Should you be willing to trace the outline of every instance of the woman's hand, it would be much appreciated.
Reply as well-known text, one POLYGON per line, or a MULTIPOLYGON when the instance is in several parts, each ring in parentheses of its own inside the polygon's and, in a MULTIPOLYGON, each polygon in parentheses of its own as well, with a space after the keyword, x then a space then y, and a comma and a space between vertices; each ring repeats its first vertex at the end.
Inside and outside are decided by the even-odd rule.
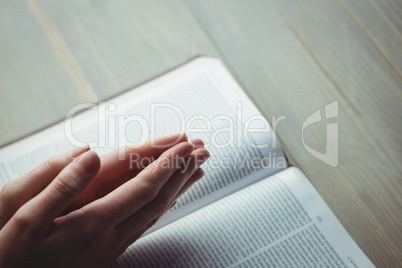
POLYGON ((198 167, 209 157, 208 151, 203 148, 202 141, 198 140, 192 141, 199 149, 186 141, 188 137, 175 135, 153 142, 160 145, 169 144, 173 147, 156 149, 149 143, 135 149, 126 150, 126 156, 133 152, 141 157, 156 158, 152 163, 145 167, 130 165, 130 157, 120 160, 118 150, 107 155, 100 159, 97 154, 87 149, 77 149, 69 153, 53 158, 26 175, 10 182, 0 192, 0 267, 108 267, 132 243, 136 240, 169 208, 174 204, 175 200, 203 175, 203 171, 198 167), (183 162, 187 167, 183 170, 183 162))
MULTIPOLYGON (((88 187, 68 208, 68 210, 76 209, 92 201, 104 196, 116 188, 134 177, 140 172, 149 164, 155 160, 165 151, 171 147, 179 143, 188 141, 186 134, 177 134, 169 136, 161 137, 151 141, 149 141, 143 145, 138 147, 135 146, 117 149, 111 153, 101 156, 101 167, 98 173, 88 187)), ((201 139, 196 139, 189 142, 197 149, 202 149, 204 145, 201 139)), ((196 152, 202 152, 206 153, 206 149, 196 152)), ((199 157, 197 161, 201 161, 199 157)))

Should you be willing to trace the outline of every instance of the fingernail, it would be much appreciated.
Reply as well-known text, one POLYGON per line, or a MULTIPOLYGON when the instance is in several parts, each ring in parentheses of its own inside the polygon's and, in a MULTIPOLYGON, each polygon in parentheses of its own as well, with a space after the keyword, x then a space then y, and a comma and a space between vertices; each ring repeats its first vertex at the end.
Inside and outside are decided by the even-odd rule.
POLYGON ((187 156, 191 154, 190 153, 195 149, 195 146, 189 143, 187 143, 187 147, 185 148, 183 152, 183 156, 187 156))
POLYGON ((73 158, 77 157, 83 153, 89 150, 90 149, 88 144, 83 144, 78 147, 75 147, 75 148, 71 150, 71 155, 73 158))
POLYGON ((206 151, 206 150, 202 152, 201 156, 200 165, 204 163, 210 156, 210 155, 209 151, 206 151))
POLYGON ((76 165, 78 165, 82 167, 85 171, 87 174, 92 173, 96 171, 99 167, 99 159, 96 154, 96 153, 92 151, 88 151, 80 155, 76 160, 77 160, 76 165))
POLYGON ((194 139, 189 142, 194 145, 196 148, 204 148, 204 142, 200 139, 194 139))

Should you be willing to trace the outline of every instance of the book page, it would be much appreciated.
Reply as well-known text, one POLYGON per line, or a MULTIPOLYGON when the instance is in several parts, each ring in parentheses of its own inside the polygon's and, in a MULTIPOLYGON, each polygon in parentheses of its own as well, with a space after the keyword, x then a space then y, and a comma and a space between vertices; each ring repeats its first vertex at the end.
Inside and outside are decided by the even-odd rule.
POLYGON ((350 237, 301 171, 296 168, 291 167, 232 194, 138 240, 116 261, 115 267, 272 267, 374 267, 369 260, 350 237))
POLYGON ((141 143, 157 137, 186 131, 190 138, 202 138, 206 148, 211 152, 211 157, 203 167, 207 175, 193 186, 180 200, 173 213, 169 213, 162 219, 160 224, 165 224, 185 214, 220 198, 255 181, 286 167, 285 157, 274 133, 267 122, 221 63, 215 59, 203 57, 195 60, 141 86, 95 106, 88 104, 79 104, 69 112, 69 118, 58 124, 0 150, 0 189, 8 180, 21 176, 53 155, 62 153, 79 144, 88 143, 92 149, 102 155, 114 149, 134 143, 141 143), (80 114, 76 115, 79 110, 86 110, 80 114))

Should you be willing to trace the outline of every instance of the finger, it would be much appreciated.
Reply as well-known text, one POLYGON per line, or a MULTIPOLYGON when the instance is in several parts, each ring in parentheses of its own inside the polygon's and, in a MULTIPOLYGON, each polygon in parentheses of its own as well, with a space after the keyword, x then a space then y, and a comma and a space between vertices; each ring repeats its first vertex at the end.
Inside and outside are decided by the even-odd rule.
MULTIPOLYGON (((121 176, 117 178, 108 182, 104 181, 101 185, 97 187, 95 195, 98 199, 99 198, 104 196, 115 189, 119 186, 136 176, 142 169, 146 167, 146 165, 140 165, 140 168, 136 168, 131 170, 123 175, 122 175, 118 173, 113 174, 121 176)), ((204 142, 200 139, 194 139, 188 142, 193 145, 194 145, 195 149, 200 148, 204 148, 204 142)), ((103 177, 104 176, 109 179, 113 176, 105 176, 105 171, 102 167, 100 171, 95 179, 96 179, 101 176, 103 177)), ((160 144, 167 143, 171 138, 167 139, 164 136, 163 139, 158 143, 160 144)), ((143 163, 147 163, 149 161, 144 161, 143 163)), ((178 135, 174 135, 172 138, 177 136, 178 135)), ((92 186, 91 184, 90 187, 92 186)))
MULTIPOLYGON (((127 250, 128 247, 136 241, 145 233, 148 228, 149 227, 144 227, 129 239, 123 243, 120 247, 119 251, 117 251, 117 255, 115 259, 116 259, 127 250)), ((155 223, 160 219, 158 218, 159 219, 155 219, 155 223)))
MULTIPOLYGON (((132 232, 134 232, 134 234, 124 243, 123 247, 126 248, 136 241, 139 238, 150 228, 168 211, 178 204, 179 200, 177 198, 179 197, 185 192, 196 182, 202 178, 205 174, 205 172, 200 168, 198 168, 194 174, 190 177, 185 184, 181 189, 177 195, 172 199, 175 201, 172 201, 167 209, 162 214, 162 215, 157 216, 148 223, 137 232, 136 233, 133 227, 134 226, 129 226, 130 229, 123 231, 121 228, 120 231, 121 232, 125 234, 132 232)), ((119 227, 122 228, 122 225, 119 227)))
POLYGON ((101 156, 101 167, 98 174, 85 192, 85 194, 77 198, 77 199, 69 208, 69 210, 76 209, 96 199, 99 199, 134 177, 149 164, 155 160, 165 151, 169 148, 181 142, 187 141, 188 137, 185 133, 181 133, 154 139, 143 145, 121 148, 117 149, 105 155, 101 156))
POLYGON ((18 178, 10 182, 9 188, 8 190, 14 194, 19 195, 17 199, 21 199, 21 197, 26 197, 30 196, 29 200, 34 196, 35 196, 45 188, 56 176, 60 171, 77 157, 84 152, 89 150, 89 146, 85 144, 85 147, 78 147, 64 154, 58 155, 50 158, 35 168, 25 175, 18 178))
POLYGON ((183 193, 189 189, 192 185, 203 177, 206 173, 199 167, 196 171, 186 183, 175 197, 168 207, 162 215, 157 216, 148 223, 138 231, 135 231, 134 227, 127 224, 130 229, 122 231, 122 225, 119 226, 121 235, 126 240, 121 247, 116 258, 122 254, 128 247, 136 241, 150 228, 169 210, 173 208, 178 202, 178 197, 183 193), (131 233, 129 232, 134 233, 127 240, 127 233, 131 233))
MULTIPOLYGON (((119 175, 121 176, 111 180, 112 176, 105 176, 104 170, 102 167, 95 180, 102 176, 103 177, 108 178, 108 182, 104 181, 102 182, 96 181, 97 185, 90 185, 89 187, 93 187, 96 186, 96 189, 94 189, 93 197, 100 198, 104 196, 134 177, 140 173, 143 168, 147 166, 141 164, 141 169, 133 169, 123 175, 118 174, 120 173, 115 173, 115 175, 119 175)), ((188 142, 194 146, 196 148, 204 148, 204 142, 200 139, 194 139, 188 142)), ((76 209, 79 207, 73 205, 78 204, 83 202, 83 197, 79 197, 74 203, 69 209, 76 209)), ((86 197, 89 198, 87 191, 86 193, 86 197)), ((145 164, 148 161, 144 161, 145 164)), ((90 191, 92 189, 87 189, 90 191)))
POLYGON ((187 134, 183 133, 157 138, 146 143, 144 145, 121 148, 115 150, 101 157, 102 166, 98 175, 107 178, 121 176, 134 169, 142 170, 148 164, 155 160, 165 151, 175 145, 188 140, 187 134), (153 161, 144 161, 140 162, 139 160, 145 158, 153 161))
POLYGON ((194 145, 196 149, 200 148, 204 148, 204 142, 200 139, 194 139, 188 142, 194 145))
POLYGON ((120 250, 119 255, 121 255, 127 248, 129 246, 133 243, 139 238, 150 228, 157 223, 158 220, 169 210, 175 206, 178 202, 178 200, 172 201, 168 208, 163 214, 158 216, 153 219, 144 227, 138 231, 128 239, 124 243, 120 250))
MULTIPOLYGON (((128 247, 136 241, 150 228, 155 224, 157 223, 157 221, 164 215, 160 215, 152 220, 144 227, 138 231, 133 235, 125 241, 124 240, 123 244, 117 254, 116 258, 122 254, 128 247)), ((177 202, 176 200, 172 205, 174 206, 177 202)))
POLYGON ((2 190, 0 206, 0 213, 1 217, 0 222, 0 226, 4 225, 22 205, 37 195, 48 186, 48 185, 61 171, 65 167, 77 157, 89 149, 89 145, 85 145, 82 147, 78 147, 66 153, 52 157, 25 175, 11 181, 4 186, 2 190))
POLYGON ((100 160, 98 155, 92 151, 87 151, 76 159, 60 172, 52 182, 38 195, 21 208, 26 212, 28 212, 36 218, 41 219, 41 222, 46 223, 50 223, 63 212, 63 211, 78 195, 82 193, 89 184, 99 169, 100 165, 100 160))
POLYGON ((198 168, 198 169, 193 175, 185 184, 176 195, 173 199, 177 199, 176 200, 183 194, 196 182, 202 178, 205 174, 205 172, 200 168, 198 168))
POLYGON ((124 240, 128 237, 131 237, 136 231, 141 229, 154 219, 169 209, 169 205, 177 199, 176 196, 189 179, 192 177, 202 163, 206 161, 209 157, 209 152, 204 149, 197 149, 190 158, 190 162, 185 172, 181 170, 176 171, 172 177, 162 188, 156 198, 137 211, 123 222, 117 226, 119 236, 124 240))
POLYGON ((88 213, 95 212, 93 213, 101 212, 101 214, 108 218, 107 220, 113 222, 112 224, 116 225, 131 215, 136 211, 152 200, 158 195, 159 191, 177 169, 179 169, 184 159, 193 151, 194 147, 187 142, 183 142, 165 151, 160 157, 131 180, 122 185, 115 190, 104 197, 99 199, 85 207, 82 209, 87 209, 88 213))

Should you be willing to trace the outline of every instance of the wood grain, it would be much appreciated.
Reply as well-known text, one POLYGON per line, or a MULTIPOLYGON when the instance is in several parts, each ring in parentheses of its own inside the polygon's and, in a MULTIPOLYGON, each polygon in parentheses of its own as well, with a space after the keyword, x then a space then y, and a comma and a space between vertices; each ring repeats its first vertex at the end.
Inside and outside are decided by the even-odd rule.
POLYGON ((370 41, 394 72, 398 75, 401 80, 402 77, 402 15, 402 5, 400 1, 394 0, 383 1, 365 0, 349 1, 339 0, 340 4, 355 22, 362 32, 370 41))
POLYGON ((0 10, 0 40, 2 45, 0 71, 0 89, 2 94, 0 116, 1 131, 0 136, 0 145, 63 118, 69 109, 80 102, 95 102, 120 92, 178 65, 199 54, 207 54, 213 56, 217 54, 212 44, 199 27, 189 11, 180 2, 152 1, 120 1, 115 3, 108 1, 43 1, 32 0, 25 2, 7 2, 0 10))
MULTIPOLYGON (((277 130, 289 153, 306 174, 351 235, 376 266, 384 267, 396 267, 402 260, 402 235, 400 225, 401 213, 401 170, 398 164, 401 154, 401 140, 399 136, 401 116, 401 82, 399 78, 341 6, 335 1, 238 1, 189 1, 189 5, 205 30, 210 36, 253 98, 267 117, 285 115, 288 119, 278 124, 277 130), (307 152, 301 141, 301 131, 304 120, 315 111, 336 100, 339 102, 339 116, 336 121, 339 125, 339 166, 334 168, 322 163, 307 152)), ((324 121, 311 127, 304 135, 311 137, 305 141, 311 147, 324 153, 325 149, 326 126, 324 121)))
POLYGON ((83 75, 98 97, 102 99, 119 92, 176 66, 199 54, 207 54, 213 56, 217 54, 210 42, 190 15, 191 13, 178 1, 165 1, 161 0, 143 1, 83 1, 79 0, 69 1, 39 0, 39 2, 49 20, 62 40, 83 75))
POLYGON ((7 142, 63 117, 72 106, 79 102, 89 101, 78 85, 76 80, 68 73, 68 67, 63 61, 63 57, 58 49, 48 37, 46 31, 31 6, 24 1, 8 1, 0 7, 0 95, 0 144, 7 142))

